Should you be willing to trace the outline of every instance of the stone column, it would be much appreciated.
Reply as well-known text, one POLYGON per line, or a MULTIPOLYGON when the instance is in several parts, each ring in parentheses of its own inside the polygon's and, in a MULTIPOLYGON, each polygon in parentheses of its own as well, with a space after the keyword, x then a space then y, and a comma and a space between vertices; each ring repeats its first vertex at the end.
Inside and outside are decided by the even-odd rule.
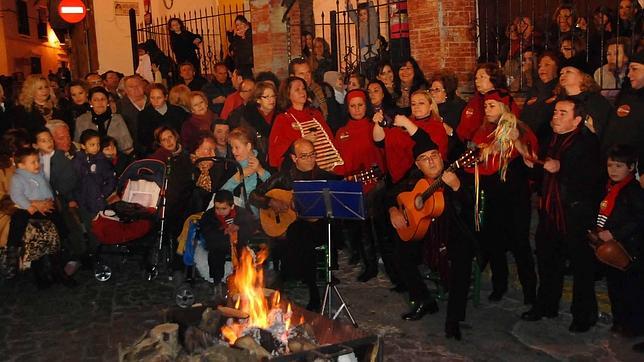
POLYGON ((411 48, 412 54, 428 77, 436 71, 446 68, 456 72, 461 82, 471 79, 476 63, 476 46, 474 28, 476 16, 476 7, 475 0, 408 0, 408 7, 411 48))

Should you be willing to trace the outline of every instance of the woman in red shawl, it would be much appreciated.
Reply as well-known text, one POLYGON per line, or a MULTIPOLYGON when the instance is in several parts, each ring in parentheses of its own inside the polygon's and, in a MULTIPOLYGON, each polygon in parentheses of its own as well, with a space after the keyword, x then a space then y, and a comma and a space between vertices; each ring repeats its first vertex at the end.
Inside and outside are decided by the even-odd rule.
MULTIPOLYGON (((484 63, 477 66, 475 73, 475 85, 476 91, 473 97, 470 99, 462 113, 460 121, 456 130, 457 135, 462 142, 470 141, 477 130, 484 122, 484 111, 483 107, 484 95, 490 91, 507 89, 507 83, 506 78, 501 68, 494 63, 484 63)), ((518 118, 520 111, 518 105, 510 98, 508 106, 513 114, 518 118)))
POLYGON ((203 92, 197 91, 190 92, 190 106, 191 114, 189 118, 183 123, 181 131, 181 139, 182 145, 185 150, 191 150, 195 148, 199 134, 203 132, 210 132, 211 125, 215 121, 216 116, 208 107, 209 103, 208 99, 203 92))
MULTIPOLYGON (((348 109, 349 121, 336 132, 336 144, 344 162, 345 177, 373 168, 375 165, 382 171, 385 166, 383 150, 376 146, 372 139, 372 130, 374 126, 371 120, 371 109, 366 92, 361 89, 353 89, 346 94, 344 103, 348 109)), ((377 237, 371 230, 378 230, 378 236, 384 235, 384 230, 378 229, 386 224, 382 206, 384 193, 384 182, 372 182, 363 185, 364 195, 368 219, 364 221, 352 221, 345 224, 350 234, 352 248, 359 253, 364 265, 363 272, 357 277, 358 281, 365 282, 378 275, 378 269, 376 246, 377 237)), ((387 260, 385 264, 387 270, 389 265, 387 260)), ((388 258, 383 255, 383 260, 388 258)))
POLYGON ((393 183, 400 182, 415 162, 412 150, 415 143, 412 137, 415 133, 418 127, 422 128, 438 146, 442 158, 446 160, 447 152, 448 138, 439 115, 438 108, 427 90, 418 90, 411 95, 411 118, 401 115, 395 116, 392 126, 384 123, 384 116, 381 110, 373 116, 374 125, 372 134, 374 142, 384 144, 386 163, 387 168, 393 183))
MULTIPOLYGON (((311 141, 315 143, 316 139, 316 135, 311 132, 304 136, 300 130, 304 122, 311 123, 311 121, 317 122, 321 128, 316 130, 319 136, 328 138, 332 150, 337 152, 332 132, 320 111, 309 106, 306 83, 302 78, 296 77, 289 77, 281 85, 278 97, 278 103, 281 109, 286 110, 275 118, 269 137, 269 146, 268 155, 269 165, 275 169, 279 169, 284 161, 286 152, 294 141, 303 137, 311 141)), ((342 174, 341 167, 343 163, 341 159, 328 167, 319 166, 327 171, 342 174)), ((320 162, 320 155, 318 155, 318 162, 320 162)))
POLYGON ((511 98, 508 93, 492 89, 483 96, 484 122, 473 134, 472 141, 482 150, 483 162, 478 165, 478 187, 476 180, 475 169, 467 168, 469 186, 474 188, 476 197, 482 196, 481 210, 474 206, 476 217, 480 219, 478 236, 482 259, 479 263, 484 267, 489 261, 492 274, 493 291, 489 297, 489 301, 499 301, 508 289, 508 268, 505 251, 510 250, 516 261, 518 272, 524 295, 524 304, 533 304, 536 297, 536 276, 531 248, 529 242, 529 230, 531 205, 530 201, 531 193, 528 181, 528 170, 520 155, 530 155, 536 152, 538 145, 536 137, 529 127, 518 120, 510 110, 511 98))

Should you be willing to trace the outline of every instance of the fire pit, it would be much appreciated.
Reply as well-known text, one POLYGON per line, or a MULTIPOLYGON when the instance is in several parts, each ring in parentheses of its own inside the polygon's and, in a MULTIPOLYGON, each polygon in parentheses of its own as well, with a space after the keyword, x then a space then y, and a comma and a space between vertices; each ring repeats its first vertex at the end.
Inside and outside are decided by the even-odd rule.
POLYGON ((347 323, 329 319, 319 314, 313 313, 290 302, 281 296, 280 292, 264 288, 263 270, 262 265, 267 255, 267 250, 260 250, 255 256, 250 249, 244 249, 234 274, 228 280, 229 295, 227 305, 211 306, 200 305, 185 309, 172 309, 167 312, 165 318, 168 323, 157 326, 129 350, 120 354, 121 360, 142 360, 150 351, 161 352, 170 359, 199 360, 192 357, 224 354, 234 356, 224 360, 256 360, 269 359, 279 361, 337 360, 341 355, 343 361, 382 361, 382 342, 378 336, 371 336, 347 323), (142 344, 143 350, 136 347, 142 344))

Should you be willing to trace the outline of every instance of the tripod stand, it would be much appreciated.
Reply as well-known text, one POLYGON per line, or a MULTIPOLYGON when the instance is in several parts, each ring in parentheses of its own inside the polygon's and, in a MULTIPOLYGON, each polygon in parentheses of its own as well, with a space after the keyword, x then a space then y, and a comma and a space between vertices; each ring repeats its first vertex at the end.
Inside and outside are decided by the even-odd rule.
POLYGON ((359 327, 350 310, 349 306, 332 280, 331 267, 332 263, 331 256, 331 220, 339 219, 365 220, 364 203, 361 184, 355 182, 335 181, 317 181, 295 181, 293 186, 294 192, 295 207, 300 217, 307 218, 325 218, 327 223, 326 281, 326 286, 321 314, 333 320, 337 319, 342 311, 346 313, 355 328, 359 327), (333 313, 333 301, 336 296, 340 303, 335 313, 333 313))

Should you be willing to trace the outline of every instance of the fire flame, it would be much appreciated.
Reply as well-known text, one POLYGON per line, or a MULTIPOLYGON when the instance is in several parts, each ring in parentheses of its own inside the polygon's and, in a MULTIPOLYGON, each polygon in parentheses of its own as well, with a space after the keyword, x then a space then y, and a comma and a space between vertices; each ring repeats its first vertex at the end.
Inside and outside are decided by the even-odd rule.
MULTIPOLYGON (((232 345, 237 339, 243 335, 244 330, 255 327, 264 329, 268 329, 274 322, 276 314, 271 312, 280 309, 281 297, 279 291, 274 292, 269 299, 264 296, 264 278, 262 265, 268 255, 268 249, 264 247, 254 256, 250 249, 246 248, 242 251, 234 273, 230 277, 228 282, 231 294, 236 295, 235 308, 248 314, 248 319, 240 323, 230 322, 221 328, 222 338, 232 345)), ((289 329, 293 324, 291 320, 293 314, 290 302, 281 318, 285 328, 285 339, 289 329)), ((303 324, 305 320, 301 316, 298 324, 303 324)))

